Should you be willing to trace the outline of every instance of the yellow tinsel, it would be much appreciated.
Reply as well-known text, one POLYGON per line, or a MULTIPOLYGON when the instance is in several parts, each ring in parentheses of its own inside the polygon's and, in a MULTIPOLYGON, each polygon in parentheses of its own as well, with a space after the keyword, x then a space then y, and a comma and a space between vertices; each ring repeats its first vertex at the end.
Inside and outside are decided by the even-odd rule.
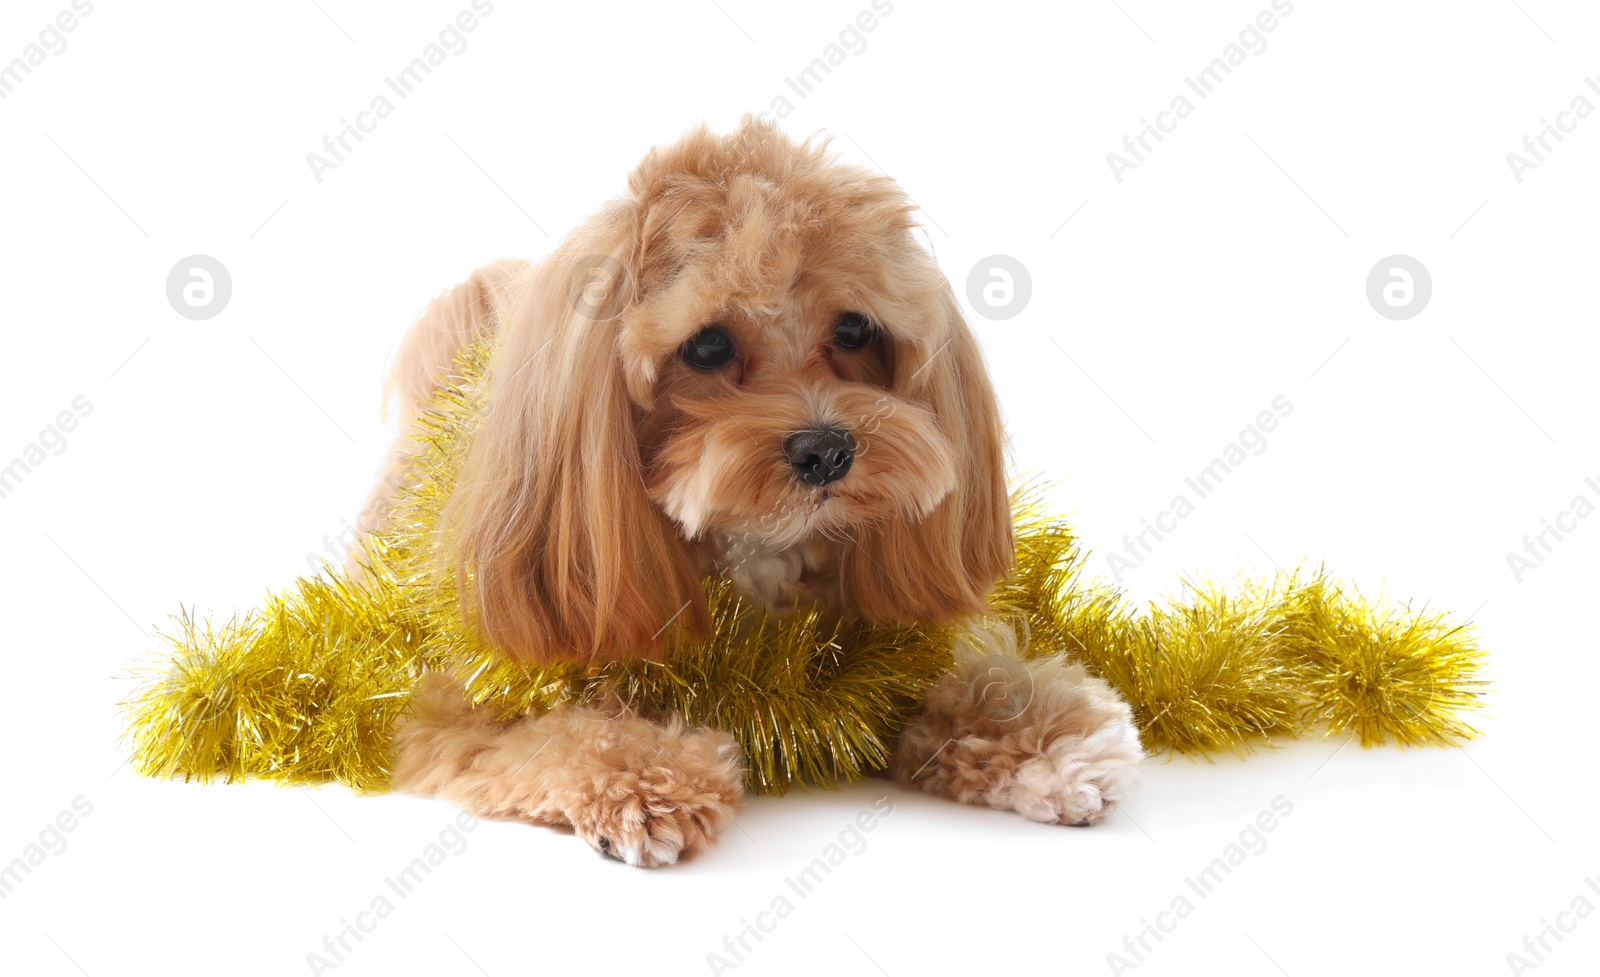
MULTIPOLYGON (((148 776, 234 781, 256 776, 294 785, 337 781, 366 792, 388 789, 388 741, 422 673, 444 668, 466 676, 473 699, 508 716, 614 691, 627 701, 728 730, 745 748, 751 790, 766 793, 863 777, 886 764, 895 737, 930 686, 949 670, 960 627, 860 627, 847 634, 825 632, 813 612, 770 617, 736 597, 724 581, 707 580, 713 628, 706 638, 676 643, 663 662, 532 665, 511 661, 475 639, 461 617, 453 578, 436 570, 434 531, 483 404, 480 382, 488 350, 465 352, 456 375, 420 420, 421 456, 386 529, 367 541, 360 580, 331 567, 269 598, 261 608, 220 625, 179 616, 166 662, 127 705, 135 765, 148 776)), ((1067 652, 1117 687, 1133 706, 1147 747, 1193 754, 1246 750, 1270 736, 1353 730, 1364 743, 1447 744, 1475 735, 1460 715, 1479 703, 1482 654, 1466 625, 1363 597, 1319 571, 1286 574, 1227 593, 1212 585, 1188 585, 1183 598, 1135 612, 1116 591, 1087 579, 1087 559, 1067 526, 1017 498, 1017 565, 993 595, 994 611, 1022 633, 1025 656, 1067 652)))

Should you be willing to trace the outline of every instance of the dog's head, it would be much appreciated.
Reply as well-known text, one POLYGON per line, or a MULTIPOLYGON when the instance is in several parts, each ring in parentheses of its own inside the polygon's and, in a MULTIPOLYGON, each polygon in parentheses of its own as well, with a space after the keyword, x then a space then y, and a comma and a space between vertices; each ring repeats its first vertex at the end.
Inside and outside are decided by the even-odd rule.
POLYGON ((629 180, 630 195, 604 208, 516 285, 498 324, 501 337, 488 377, 490 403, 447 511, 466 607, 483 637, 520 658, 610 658, 656 654, 668 632, 703 628, 707 615, 700 581, 706 540, 731 535, 774 549, 801 548, 819 578, 814 588, 838 613, 876 622, 940 622, 982 610, 985 596, 1013 558, 1001 423, 980 353, 944 277, 913 236, 912 204, 889 178, 831 161, 820 146, 795 144, 773 129, 749 119, 735 134, 719 138, 702 129, 648 156, 629 180))

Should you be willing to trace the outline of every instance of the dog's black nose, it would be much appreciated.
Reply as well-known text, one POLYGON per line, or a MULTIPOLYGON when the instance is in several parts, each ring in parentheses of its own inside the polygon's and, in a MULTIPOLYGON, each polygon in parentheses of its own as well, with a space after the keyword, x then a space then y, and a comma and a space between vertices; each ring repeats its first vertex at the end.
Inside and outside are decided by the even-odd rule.
POLYGON ((852 466, 856 444, 851 435, 840 427, 829 425, 815 429, 797 432, 786 439, 784 446, 786 457, 800 479, 810 485, 821 486, 842 478, 852 466))

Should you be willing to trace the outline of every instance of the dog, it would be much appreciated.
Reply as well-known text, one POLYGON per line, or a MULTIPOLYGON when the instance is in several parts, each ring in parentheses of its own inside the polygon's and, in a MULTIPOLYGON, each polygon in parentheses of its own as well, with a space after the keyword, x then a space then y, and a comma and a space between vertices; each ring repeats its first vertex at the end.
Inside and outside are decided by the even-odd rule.
MULTIPOLYGON (((652 150, 628 179, 628 191, 573 232, 540 264, 501 260, 434 300, 404 340, 384 396, 399 395, 403 430, 368 510, 381 513, 401 485, 416 445, 404 432, 466 343, 491 341, 486 407, 442 520, 443 549, 473 628, 507 655, 530 661, 659 658, 672 640, 708 627, 704 577, 725 577, 741 595, 776 613, 815 605, 833 622, 938 623, 977 618, 1014 557, 1002 418, 980 349, 947 280, 915 236, 914 205, 890 178, 836 161, 819 141, 794 142, 771 125, 751 119, 721 137, 701 126, 673 146, 652 150)), ((742 809, 743 760, 728 733, 638 711, 616 698, 502 721, 469 703, 456 679, 427 677, 393 740, 393 785, 401 792, 451 800, 480 816, 568 827, 597 851, 639 867, 671 864, 707 848, 742 809)), ((1107 684, 1059 655, 1020 655, 1013 633, 976 627, 954 670, 936 685, 898 743, 887 774, 907 787, 1052 823, 1094 825, 1127 793, 1143 755, 1131 710, 1107 684), (1027 693, 1023 708, 993 709, 995 683, 1027 693)))

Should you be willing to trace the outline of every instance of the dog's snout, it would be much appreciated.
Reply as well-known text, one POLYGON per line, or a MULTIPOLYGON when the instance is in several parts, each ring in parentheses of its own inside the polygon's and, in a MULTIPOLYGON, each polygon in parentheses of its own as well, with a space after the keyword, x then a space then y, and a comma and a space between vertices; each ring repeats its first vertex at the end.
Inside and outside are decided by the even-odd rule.
POLYGON ((786 457, 797 476, 808 485, 821 486, 842 478, 849 470, 853 462, 856 444, 852 436, 842 428, 833 424, 794 433, 785 440, 784 447, 786 457))

